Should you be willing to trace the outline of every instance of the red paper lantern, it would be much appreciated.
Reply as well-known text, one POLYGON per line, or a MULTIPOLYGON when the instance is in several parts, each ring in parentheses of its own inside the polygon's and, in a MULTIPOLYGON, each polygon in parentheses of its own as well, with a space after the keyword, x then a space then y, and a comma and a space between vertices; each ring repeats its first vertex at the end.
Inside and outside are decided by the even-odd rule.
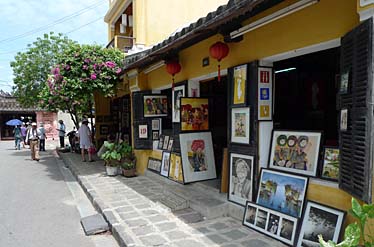
POLYGON ((170 61, 166 62, 166 71, 170 74, 172 75, 172 90, 174 90, 174 78, 175 74, 179 73, 181 70, 181 66, 178 61, 172 60, 174 61, 170 61))
POLYGON ((224 43, 219 41, 212 45, 209 50, 210 54, 211 57, 218 60, 218 81, 220 81, 220 61, 224 58, 229 54, 229 49, 228 45, 224 43))

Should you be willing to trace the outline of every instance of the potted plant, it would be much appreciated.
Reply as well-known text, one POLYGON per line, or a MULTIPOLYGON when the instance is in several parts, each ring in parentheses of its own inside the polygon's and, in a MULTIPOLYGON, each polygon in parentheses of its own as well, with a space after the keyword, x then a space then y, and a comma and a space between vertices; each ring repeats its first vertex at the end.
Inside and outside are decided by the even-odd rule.
POLYGON ((121 164, 122 172, 123 176, 128 177, 132 177, 136 176, 136 158, 133 151, 131 146, 126 142, 123 142, 122 148, 123 154, 123 159, 121 164))
POLYGON ((121 162, 122 157, 121 146, 120 144, 116 143, 111 143, 105 140, 104 145, 106 150, 101 156, 105 163, 106 168, 106 172, 108 176, 116 176, 118 172, 118 168, 121 162))

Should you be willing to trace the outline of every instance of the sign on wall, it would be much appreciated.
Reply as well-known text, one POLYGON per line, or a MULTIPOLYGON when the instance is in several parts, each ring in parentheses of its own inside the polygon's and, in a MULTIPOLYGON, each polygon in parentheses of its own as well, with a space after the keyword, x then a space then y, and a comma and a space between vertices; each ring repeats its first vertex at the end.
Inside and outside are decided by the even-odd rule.
POLYGON ((259 67, 258 72, 258 120, 272 120, 272 82, 273 84, 272 68, 259 67))

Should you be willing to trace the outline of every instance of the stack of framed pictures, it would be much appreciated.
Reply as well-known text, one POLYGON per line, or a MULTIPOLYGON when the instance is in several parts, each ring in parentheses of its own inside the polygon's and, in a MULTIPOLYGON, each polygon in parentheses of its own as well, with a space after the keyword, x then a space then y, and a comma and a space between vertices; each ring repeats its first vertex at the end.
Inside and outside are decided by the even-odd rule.
POLYGON ((161 150, 167 151, 171 152, 173 147, 174 141, 175 140, 171 137, 167 135, 161 135, 159 139, 158 145, 158 149, 161 150))

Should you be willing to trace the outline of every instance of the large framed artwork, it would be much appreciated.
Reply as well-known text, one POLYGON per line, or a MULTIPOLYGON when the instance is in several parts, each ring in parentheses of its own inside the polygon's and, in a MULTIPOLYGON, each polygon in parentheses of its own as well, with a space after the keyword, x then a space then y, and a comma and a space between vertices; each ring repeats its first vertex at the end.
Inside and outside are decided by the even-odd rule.
POLYGON ((198 132, 194 133, 184 133, 180 134, 180 141, 182 161, 184 177, 184 182, 186 183, 216 178, 216 172, 214 155, 211 132, 198 132))
POLYGON ((230 153, 230 168, 229 187, 228 200, 237 203, 245 207, 246 200, 252 201, 253 189, 254 160, 254 157, 246 155, 234 153, 230 153))
POLYGON ((267 169, 261 169, 261 175, 259 183, 259 186, 256 203, 262 206, 270 208, 295 217, 301 217, 303 207, 308 183, 308 178, 306 177, 289 174, 284 173, 267 169))
POLYGON ((249 141, 250 133, 250 109, 249 107, 246 107, 242 108, 232 108, 231 117, 231 142, 237 143, 248 144, 249 144, 250 140, 249 141))
POLYGON ((200 131, 209 130, 209 98, 180 98, 181 102, 181 131, 200 131))
POLYGON ((175 153, 171 153, 170 158, 169 177, 169 179, 183 184, 184 182, 183 169, 182 164, 182 160, 180 154, 175 153))
POLYGON ((269 162, 269 168, 310 176, 316 176, 317 171, 321 137, 321 132, 292 131, 288 131, 274 130, 272 134, 272 138, 269 162))
POLYGON ((319 244, 318 235, 322 235, 323 239, 326 241, 330 240, 336 242, 338 242, 340 234, 346 213, 344 211, 314 202, 308 200, 306 206, 297 244, 298 247, 305 246, 320 246, 319 244))
POLYGON ((243 225, 247 226, 250 228, 258 231, 287 244, 293 246, 296 240, 296 235, 298 222, 298 218, 261 206, 251 202, 247 201, 243 221, 243 225))
POLYGON ((247 94, 246 96, 247 86, 247 65, 242 65, 234 68, 234 75, 233 96, 233 100, 232 104, 236 106, 245 106, 246 104, 246 100, 247 94))
POLYGON ((321 173, 321 178, 329 180, 338 181, 339 177, 340 157, 340 149, 337 147, 325 147, 324 149, 324 153, 322 166, 321 173))
POLYGON ((168 114, 168 103, 167 96, 165 95, 145 95, 143 99, 144 111, 144 117, 152 117, 167 116, 168 114))
POLYGON ((174 87, 174 91, 172 93, 172 110, 173 108, 172 115, 172 122, 179 123, 180 121, 180 116, 181 98, 186 96, 186 85, 182 85, 174 87))
POLYGON ((152 171, 158 173, 160 173, 161 169, 161 167, 162 161, 157 159, 151 158, 150 159, 149 157, 148 162, 147 168, 152 171))
POLYGON ((170 152, 163 152, 162 157, 162 161, 161 170, 160 174, 163 176, 168 177, 169 175, 170 158, 170 152))

